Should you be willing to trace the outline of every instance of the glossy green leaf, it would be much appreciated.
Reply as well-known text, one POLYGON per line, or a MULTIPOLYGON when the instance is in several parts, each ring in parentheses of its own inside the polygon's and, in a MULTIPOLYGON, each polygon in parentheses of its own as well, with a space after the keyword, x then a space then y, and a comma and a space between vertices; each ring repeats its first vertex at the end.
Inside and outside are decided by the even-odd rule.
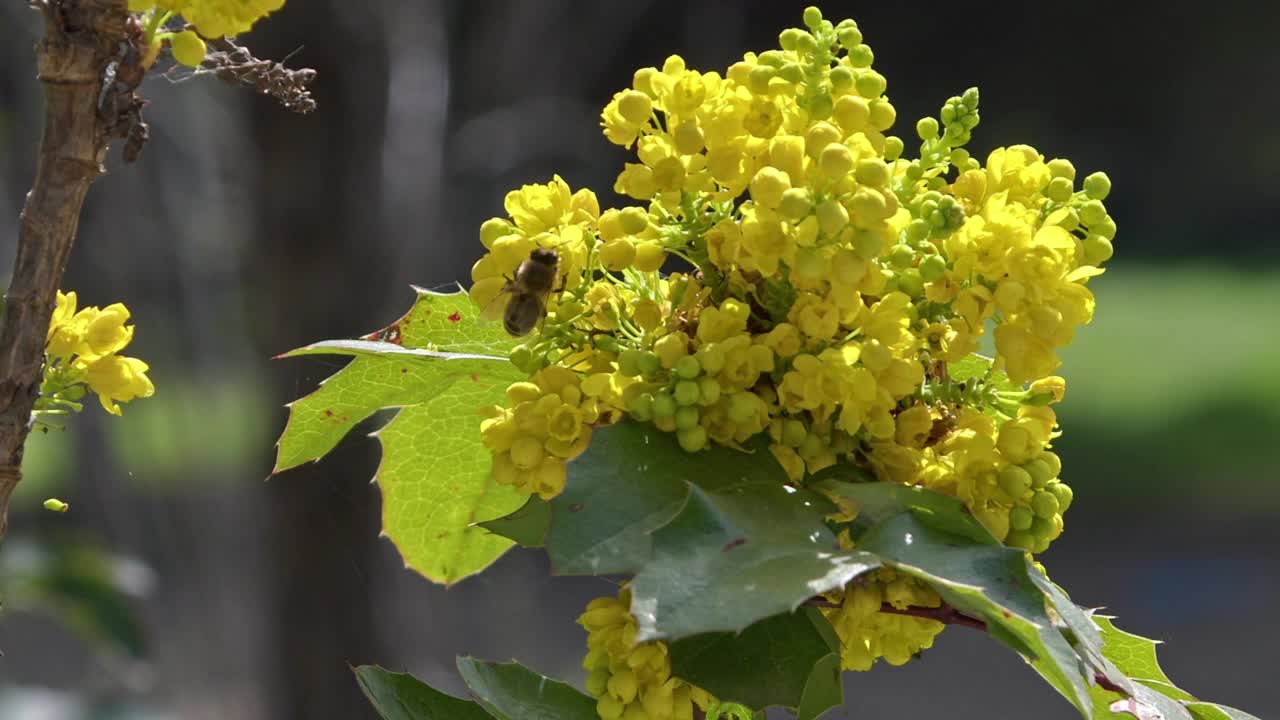
POLYGON ((881 566, 876 557, 866 552, 840 550, 837 540, 814 507, 811 496, 780 485, 774 480, 708 490, 693 485, 686 504, 671 522, 653 533, 653 555, 631 582, 633 612, 638 623, 638 640, 681 637, 712 631, 738 631, 764 618, 792 611, 808 598, 844 585, 858 575, 881 566))
POLYGON ((457 663, 458 670, 473 696, 496 720, 598 720, 595 700, 566 684, 546 677, 516 663, 491 663, 468 657, 458 657, 457 663))
POLYGON ((936 529, 962 536, 980 544, 994 545, 999 543, 983 525, 972 516, 958 499, 922 488, 906 486, 890 482, 847 482, 850 469, 838 464, 819 473, 812 482, 812 486, 838 499, 850 509, 856 509, 857 515, 853 523, 856 537, 866 530, 904 511, 910 511, 922 522, 936 529))
POLYGON ((586 452, 569 463, 566 489, 551 502, 551 525, 546 541, 554 573, 568 575, 629 573, 639 570, 652 556, 651 534, 671 521, 685 504, 691 482, 710 489, 752 482, 781 483, 782 471, 768 451, 744 452, 719 446, 693 455, 681 450, 672 434, 660 432, 651 426, 633 422, 624 422, 596 431, 586 452))
POLYGON ((825 618, 813 608, 775 616, 753 624, 741 633, 710 633, 674 641, 669 646, 673 674, 709 691, 722 701, 740 703, 758 711, 771 706, 803 709, 798 720, 809 720, 843 700, 839 676, 838 643, 825 618), (832 672, 831 658, 836 661, 832 672))
POLYGON ((506 515, 519 508, 524 499, 511 488, 496 485, 489 477, 490 456, 479 440, 479 407, 502 402, 506 386, 524 377, 505 357, 514 343, 495 323, 483 321, 465 293, 441 294, 420 290, 415 306, 399 322, 361 339, 322 342, 287 353, 285 357, 320 354, 351 356, 352 361, 308 396, 291 404, 289 421, 280 440, 275 473, 326 455, 358 423, 384 408, 399 408, 398 414, 377 434, 384 454, 376 477, 383 494, 383 532, 397 546, 406 564, 437 583, 453 583, 488 566, 511 546, 511 542, 476 525, 506 515))
POLYGON ((1098 688, 1094 689, 1096 717, 1109 719, 1129 716, 1145 720, 1158 714, 1167 720, 1259 720, 1254 716, 1233 708, 1202 701, 1173 684, 1158 663, 1156 648, 1158 641, 1133 634, 1117 628, 1109 617, 1093 615, 1092 620, 1098 629, 1102 654, 1120 671, 1133 680, 1133 698, 1098 688))
POLYGON ((511 514, 492 520, 476 523, 494 534, 510 539, 524 548, 539 548, 545 546, 547 533, 550 525, 550 507, 549 503, 534 495, 523 505, 511 514))
POLYGON ((474 702, 459 699, 434 689, 406 673, 394 673, 377 666, 361 666, 353 670, 362 690, 382 720, 492 720, 492 716, 474 702))
POLYGON ((903 491, 888 487, 888 483, 843 483, 829 478, 820 484, 823 490, 845 500, 852 500, 868 515, 856 521, 859 532, 855 537, 857 548, 877 555, 886 564, 926 582, 952 607, 985 623, 991 635, 1017 650, 1060 692, 1086 715, 1090 712, 1089 679, 1091 675, 1048 613, 1045 595, 1031 579, 1029 566, 1023 552, 992 543, 992 539, 959 503, 924 489, 903 491))

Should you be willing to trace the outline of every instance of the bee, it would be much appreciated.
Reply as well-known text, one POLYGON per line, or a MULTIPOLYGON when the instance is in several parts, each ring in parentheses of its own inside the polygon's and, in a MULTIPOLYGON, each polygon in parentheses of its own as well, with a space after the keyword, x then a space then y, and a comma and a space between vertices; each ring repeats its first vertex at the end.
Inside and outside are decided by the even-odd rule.
POLYGON ((504 310, 503 321, 505 330, 513 337, 522 337, 532 331, 546 314, 546 300, 554 289, 559 272, 560 256, 555 250, 547 248, 535 248, 528 258, 519 265, 512 280, 508 281, 500 292, 511 295, 504 310))

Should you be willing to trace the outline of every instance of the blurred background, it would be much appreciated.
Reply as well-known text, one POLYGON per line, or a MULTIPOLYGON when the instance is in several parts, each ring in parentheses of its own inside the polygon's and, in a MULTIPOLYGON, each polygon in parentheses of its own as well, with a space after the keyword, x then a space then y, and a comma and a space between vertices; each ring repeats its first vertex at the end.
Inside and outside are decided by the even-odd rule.
MULTIPOLYGON (((443 589, 407 571, 379 530, 376 443, 357 431, 327 460, 266 481, 288 403, 341 366, 322 357, 272 362, 270 356, 315 340, 354 336, 385 326, 411 304, 410 283, 431 287, 464 279, 479 251, 477 225, 500 210, 506 190, 560 173, 575 187, 591 185, 605 202, 626 154, 598 134, 598 110, 638 69, 679 51, 695 68, 722 70, 747 50, 773 47, 780 29, 798 24, 803 3, 507 1, 362 3, 294 0, 245 39, 258 54, 316 68, 319 112, 303 117, 212 79, 147 79, 152 139, 136 166, 124 166, 116 153, 90 195, 65 284, 87 304, 128 303, 139 330, 129 353, 149 361, 158 393, 114 419, 91 407, 64 431, 33 437, 0 560, 0 719, 73 720, 100 718, 315 720, 371 718, 346 664, 381 663, 457 691, 453 655, 511 658, 580 682, 584 635, 571 621, 590 597, 610 592, 601 581, 549 577, 542 554, 514 550, 483 575, 443 589), (66 516, 39 509, 49 495, 71 502, 66 516)), ((1230 1, 1160 5, 1082 1, 1071 3, 918 4, 826 2, 828 18, 855 17, 875 50, 910 149, 913 121, 973 84, 981 87, 983 120, 972 145, 975 155, 1017 141, 1111 175, 1115 189, 1107 205, 1121 228, 1111 269, 1091 284, 1099 299, 1097 317, 1065 354, 1069 391, 1060 413, 1066 434, 1057 445, 1076 495, 1064 536, 1044 558, 1054 577, 1083 605, 1104 605, 1131 631, 1162 639, 1165 670, 1190 692, 1268 717, 1280 714, 1280 685, 1272 680, 1280 601, 1280 465, 1273 440, 1280 432, 1280 179, 1279 4, 1230 1)), ((1074 712, 1017 659, 985 636, 953 627, 917 663, 847 676, 848 708, 833 717, 1071 718, 1074 712)), ((37 15, 12 1, 0 8, 0 218, 0 274, 11 267, 20 205, 31 180, 42 105, 31 52, 40 30, 37 15)))

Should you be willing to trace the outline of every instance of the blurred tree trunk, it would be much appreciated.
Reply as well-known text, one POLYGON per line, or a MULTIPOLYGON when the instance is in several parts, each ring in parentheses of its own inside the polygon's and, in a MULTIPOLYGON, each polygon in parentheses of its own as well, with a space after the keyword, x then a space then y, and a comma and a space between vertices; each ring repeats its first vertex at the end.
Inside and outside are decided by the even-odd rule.
MULTIPOLYGON (((391 262, 378 244, 383 129, 385 124, 387 53, 377 4, 304 2, 289 4, 278 22, 265 23, 253 34, 251 47, 261 56, 282 57, 302 47, 295 61, 319 71, 315 89, 319 111, 304 117, 283 111, 270 102, 252 102, 247 154, 258 165, 253 187, 257 229, 249 247, 245 277, 258 347, 263 358, 316 340, 371 331, 369 312, 386 285, 379 278, 391 262)), ((374 579, 367 576, 377 546, 379 504, 369 481, 373 473, 373 443, 349 443, 325 461, 268 481, 264 494, 271 531, 263 592, 269 594, 271 672, 264 684, 269 718, 318 720, 372 717, 347 665, 377 660, 375 626, 370 599, 374 579)), ((334 369, 296 362, 273 368, 278 404, 285 404, 334 369)))

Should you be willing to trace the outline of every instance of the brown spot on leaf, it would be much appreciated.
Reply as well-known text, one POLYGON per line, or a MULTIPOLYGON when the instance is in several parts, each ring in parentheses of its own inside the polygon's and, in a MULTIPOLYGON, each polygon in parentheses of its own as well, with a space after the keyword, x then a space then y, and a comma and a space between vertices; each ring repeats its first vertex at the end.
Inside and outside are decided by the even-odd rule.
POLYGON ((570 512, 577 512, 581 511, 584 507, 582 503, 573 503, 568 508, 570 512))
POLYGON ((462 317, 460 312, 456 311, 448 316, 448 320, 453 323, 457 323, 461 321, 462 317))
POLYGON ((745 544, 748 540, 744 537, 737 538, 727 543, 722 547, 721 552, 728 552, 745 544))
POLYGON ((469 376, 471 381, 476 382, 480 381, 479 380, 479 376, 477 374, 473 373, 469 376))

